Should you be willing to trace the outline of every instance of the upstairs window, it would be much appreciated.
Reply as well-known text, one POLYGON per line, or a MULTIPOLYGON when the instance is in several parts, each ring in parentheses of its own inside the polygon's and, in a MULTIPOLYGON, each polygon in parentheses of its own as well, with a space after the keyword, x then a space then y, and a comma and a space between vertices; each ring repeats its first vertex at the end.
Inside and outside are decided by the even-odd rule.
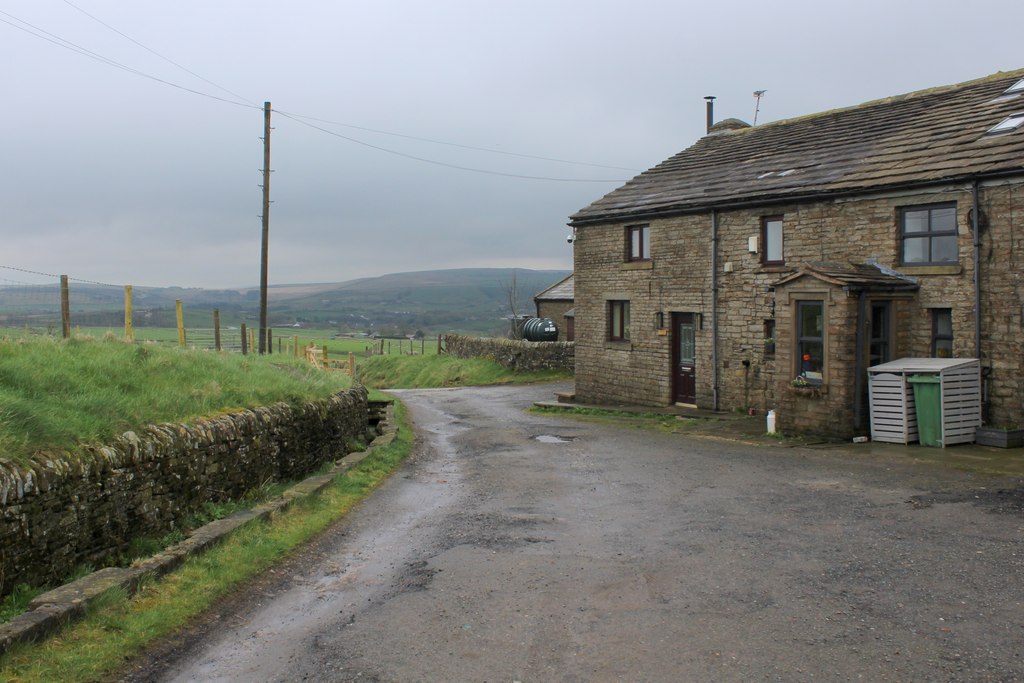
POLYGON ((783 240, 783 216, 762 217, 761 241, 763 245, 762 254, 762 264, 767 265, 784 265, 783 240))
POLYGON ((939 204, 935 205, 902 208, 900 214, 902 245, 902 265, 949 265, 958 263, 958 239, 955 204, 939 204))
POLYGON ((953 338, 952 311, 948 308, 937 308, 932 310, 932 330, 931 353, 932 357, 943 358, 951 358, 953 354, 953 338))
POLYGON ((627 260, 632 261, 639 261, 650 260, 650 228, 646 225, 640 226, 631 226, 627 228, 627 260))
POLYGON ((630 337, 630 302, 623 300, 612 300, 608 302, 608 320, 609 324, 608 333, 608 341, 628 341, 630 337))

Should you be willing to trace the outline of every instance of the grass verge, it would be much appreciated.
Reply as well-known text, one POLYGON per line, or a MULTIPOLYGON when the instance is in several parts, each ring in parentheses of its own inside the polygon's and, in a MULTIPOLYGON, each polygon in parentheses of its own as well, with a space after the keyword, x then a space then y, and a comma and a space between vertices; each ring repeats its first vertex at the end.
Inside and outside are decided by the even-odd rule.
POLYGON ((477 358, 465 359, 456 358, 446 355, 426 355, 422 356, 374 356, 361 361, 357 367, 358 380, 368 387, 381 388, 437 388, 457 386, 472 386, 555 381, 571 379, 572 373, 554 370, 529 373, 517 373, 489 360, 477 358))
POLYGON ((0 679, 14 683, 44 681, 91 681, 109 677, 120 669, 126 661, 152 643, 184 627, 216 601, 232 591, 244 589, 244 583, 275 564, 334 523, 387 477, 411 451, 412 431, 403 407, 396 403, 395 418, 399 431, 393 443, 375 449, 365 460, 337 478, 319 494, 303 498, 269 522, 255 522, 234 533, 223 544, 201 556, 190 558, 181 568, 157 581, 149 582, 131 599, 121 591, 112 591, 90 609, 86 618, 42 643, 17 646, 0 659, 0 679))
POLYGON ((28 339, 0 339, 0 455, 23 465, 36 451, 72 451, 77 445, 105 443, 125 431, 153 423, 176 422, 282 401, 297 405, 310 399, 322 399, 351 385, 347 375, 319 371, 303 360, 280 355, 259 357, 184 350, 150 345, 131 345, 118 340, 77 337, 65 341, 39 337, 28 339))

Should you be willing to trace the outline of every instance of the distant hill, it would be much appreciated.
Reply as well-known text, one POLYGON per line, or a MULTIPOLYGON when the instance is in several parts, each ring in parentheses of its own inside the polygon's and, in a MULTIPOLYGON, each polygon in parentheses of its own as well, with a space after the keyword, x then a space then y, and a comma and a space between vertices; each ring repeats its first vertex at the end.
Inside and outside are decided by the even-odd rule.
MULTIPOLYGON (((568 271, 501 268, 472 268, 398 273, 334 283, 272 285, 268 290, 269 325, 279 327, 298 323, 341 331, 404 334, 420 330, 428 334, 449 331, 483 334, 502 333, 506 327, 504 320, 510 313, 508 291, 515 277, 518 313, 534 314, 533 296, 568 275, 568 271)), ((174 326, 174 300, 182 299, 188 324, 208 325, 211 310, 217 308, 225 325, 258 320, 258 288, 219 290, 192 288, 157 288, 137 286, 133 290, 136 325, 174 326)), ((118 325, 124 300, 122 289, 73 283, 72 306, 76 325, 118 325)), ((0 287, 0 324, 26 324, 19 317, 45 311, 59 310, 59 293, 55 286, 33 288, 30 296, 24 289, 0 287)))

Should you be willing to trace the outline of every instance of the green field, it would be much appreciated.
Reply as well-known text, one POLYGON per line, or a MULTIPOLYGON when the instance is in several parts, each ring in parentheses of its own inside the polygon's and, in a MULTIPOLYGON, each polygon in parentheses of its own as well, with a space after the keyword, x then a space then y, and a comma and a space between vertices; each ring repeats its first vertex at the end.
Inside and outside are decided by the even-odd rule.
POLYGON ((281 355, 262 356, 191 351, 168 344, 133 343, 80 336, 67 340, 47 338, 0 339, 0 454, 8 459, 24 463, 34 452, 74 450, 79 444, 103 444, 123 432, 156 422, 174 422, 282 401, 296 404, 313 399, 321 399, 352 385, 347 374, 318 370, 305 360, 281 355))
MULTIPOLYGON (((437 338, 433 337, 420 340, 398 339, 372 339, 368 337, 356 337, 340 336, 334 330, 326 329, 284 327, 271 330, 273 348, 271 354, 292 353, 297 341, 300 350, 312 344, 321 347, 327 346, 329 352, 366 354, 367 350, 377 348, 383 340, 383 351, 385 355, 428 354, 437 353, 437 338)), ((134 327, 134 334, 136 343, 150 342, 174 346, 178 344, 178 333, 176 328, 153 327, 134 327)), ((76 327, 72 328, 73 336, 91 337, 95 339, 124 339, 123 327, 76 327)), ((36 337, 60 337, 59 329, 52 334, 22 327, 0 327, 0 339, 20 339, 36 337)), ((212 338, 212 328, 186 328, 186 346, 205 348, 205 343, 212 338)), ((230 344, 237 346, 241 330, 222 328, 222 344, 226 347, 230 344)))

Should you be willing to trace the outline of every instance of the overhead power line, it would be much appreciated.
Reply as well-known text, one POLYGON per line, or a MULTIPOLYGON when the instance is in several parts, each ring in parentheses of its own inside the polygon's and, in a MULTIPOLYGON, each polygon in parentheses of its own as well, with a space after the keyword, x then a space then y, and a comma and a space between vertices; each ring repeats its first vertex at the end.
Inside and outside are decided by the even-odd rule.
POLYGON ((583 162, 519 153, 426 138, 360 126, 277 110, 277 112, 290 118, 329 124, 369 132, 434 144, 515 157, 589 167, 638 172, 642 170, 633 168, 583 162))
POLYGON ((332 136, 366 147, 405 158, 444 167, 465 171, 483 174, 524 179, 560 182, 581 182, 598 183, 625 182, 621 179, 606 179, 564 178, 508 173, 458 165, 409 154, 376 145, 347 136, 300 119, 278 110, 279 115, 311 128, 332 136))
MULTIPOLYGON (((557 182, 600 183, 625 182, 621 179, 568 178, 511 173, 454 164, 398 151, 353 138, 312 123, 313 121, 411 140, 527 159, 632 172, 638 172, 638 169, 575 161, 499 150, 409 135, 365 127, 303 115, 290 113, 278 110, 279 114, 298 123, 332 136, 372 149, 420 162, 470 172, 505 177, 557 182)), ((13 21, 0 18, 0 22, 70 51, 110 66, 188 93, 246 108, 260 109, 260 106, 173 61, 89 13, 68 0, 63 2, 105 27, 189 74, 237 98, 232 100, 178 84, 134 68, 100 54, 14 16, 0 9, 0 14, 13 21)))
POLYGON ((4 23, 35 37, 86 57, 150 80, 184 91, 197 95, 238 106, 259 109, 257 105, 250 104, 228 99, 183 86, 152 75, 121 63, 69 41, 32 24, 16 17, 0 9, 1 14, 13 20, 0 19, 0 23, 4 23))
POLYGON ((256 103, 204 77, 169 58, 119 30, 78 6, 68 0, 63 0, 66 4, 108 29, 119 35, 145 50, 169 63, 192 76, 201 80, 233 96, 239 100, 255 105, 256 103))

